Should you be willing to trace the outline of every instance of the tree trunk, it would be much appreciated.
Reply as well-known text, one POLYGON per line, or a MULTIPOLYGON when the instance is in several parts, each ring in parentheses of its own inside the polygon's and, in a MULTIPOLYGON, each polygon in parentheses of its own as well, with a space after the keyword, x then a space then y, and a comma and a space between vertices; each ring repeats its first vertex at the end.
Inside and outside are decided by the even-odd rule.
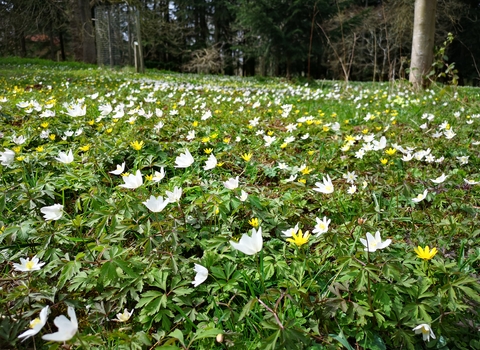
POLYGON ((413 37, 412 44, 411 62, 409 78, 415 89, 427 86, 429 82, 426 76, 430 71, 433 61, 435 26, 435 16, 437 0, 415 0, 413 37))
POLYGON ((96 52, 94 30, 92 22, 91 8, 88 0, 71 0, 70 4, 72 10, 71 14, 72 18, 73 49, 76 60, 85 62, 86 63, 96 63, 96 52))

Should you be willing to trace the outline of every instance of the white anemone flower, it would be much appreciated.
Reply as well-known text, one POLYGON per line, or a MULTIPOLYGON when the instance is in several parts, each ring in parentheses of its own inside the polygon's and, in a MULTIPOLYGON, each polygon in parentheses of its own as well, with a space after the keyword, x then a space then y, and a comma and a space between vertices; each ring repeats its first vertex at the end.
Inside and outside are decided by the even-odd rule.
POLYGON ((323 178, 323 183, 317 182, 314 184, 318 187, 314 188, 313 189, 313 190, 326 194, 330 194, 334 192, 334 187, 330 177, 327 174, 327 176, 323 178))
POLYGON ((194 163, 194 159, 188 149, 186 151, 176 158, 175 163, 176 163, 175 167, 178 168, 186 168, 190 166, 194 163))
POLYGON ((63 213, 63 205, 59 204, 53 204, 55 205, 42 207, 40 210, 44 215, 45 220, 54 220, 54 221, 58 220, 62 217, 63 213))
POLYGON ((151 195, 149 199, 147 201, 143 202, 142 202, 150 211, 155 212, 160 212, 170 203, 168 198, 163 198, 162 196, 156 197, 155 196, 151 195))
POLYGON ((18 338, 23 338, 22 342, 31 337, 37 334, 44 326, 45 325, 48 318, 48 314, 49 306, 47 305, 40 311, 40 315, 36 318, 30 322, 30 329, 19 335, 18 338))
POLYGON ((15 157, 15 152, 9 149, 5 149, 5 151, 4 152, 0 152, 0 159, 1 165, 8 166, 14 161, 15 157))
POLYGON ((62 152, 60 152, 58 157, 55 157, 56 160, 62 163, 67 164, 73 162, 74 158, 72 151, 71 149, 68 153, 62 152))
POLYGON ((318 236, 328 231, 329 225, 331 221, 331 219, 328 219, 325 215, 323 219, 315 218, 317 223, 312 233, 316 234, 316 236, 318 236))
POLYGON ((67 312, 70 318, 70 320, 64 315, 59 316, 54 319, 54 323, 58 329, 58 331, 54 333, 43 335, 42 339, 49 341, 65 342, 73 338, 78 330, 78 324, 76 315, 73 307, 69 306, 67 312))
POLYGON ((412 200, 413 202, 418 203, 425 199, 428 193, 428 190, 423 190, 425 191, 421 194, 419 194, 414 198, 412 200))
POLYGON ((297 223, 293 228, 289 228, 289 229, 282 231, 283 236, 286 237, 293 237, 291 236, 296 235, 299 229, 299 224, 297 223))
POLYGON ((112 171, 108 172, 115 175, 120 175, 124 172, 125 168, 125 162, 124 162, 121 164, 116 165, 116 169, 112 171))
POLYGON ((21 264, 13 263, 14 269, 15 270, 23 272, 27 272, 40 270, 43 265, 45 265, 45 262, 40 262, 36 255, 30 260, 29 258, 25 259, 21 258, 20 259, 21 264))
POLYGON ((391 244, 393 240, 389 239, 387 239, 383 243, 381 239, 380 232, 376 230, 375 237, 371 234, 372 233, 367 232, 366 237, 367 239, 360 238, 361 243, 365 246, 364 250, 370 252, 375 252, 376 250, 380 250, 385 248, 391 244))
POLYGON ((123 313, 119 313, 115 316, 118 318, 114 319, 113 320, 113 321, 118 322, 127 322, 131 317, 134 311, 134 309, 133 309, 129 312, 127 308, 125 308, 123 313))
POLYGON ((208 269, 201 265, 195 263, 194 270, 196 273, 194 281, 190 282, 192 283, 194 287, 196 287, 204 282, 208 277, 208 273, 209 273, 208 269))
POLYGON ((239 185, 239 176, 235 177, 237 178, 228 178, 230 179, 224 182, 223 183, 226 188, 231 190, 236 189, 239 185))
POLYGON ((246 201, 248 197, 248 193, 246 192, 247 191, 241 190, 241 195, 236 197, 242 202, 246 201))
POLYGON ((432 329, 431 329, 430 325, 426 324, 421 324, 414 328, 413 327, 413 331, 415 331, 415 334, 422 334, 423 340, 426 341, 430 341, 430 337, 434 339, 436 338, 434 334, 432 329))
POLYGON ((160 182, 165 176, 165 172, 164 167, 161 167, 160 172, 156 171, 155 170, 154 174, 152 178, 152 181, 156 182, 160 182))
POLYGON ((432 182, 438 184, 440 184, 444 182, 448 176, 446 176, 443 172, 441 176, 436 178, 437 179, 431 179, 432 182))
POLYGON ((118 186, 122 187, 130 189, 135 189, 139 187, 143 184, 143 179, 140 170, 137 170, 135 174, 136 175, 130 174, 127 176, 123 176, 123 178, 124 184, 118 186))
POLYGON ((179 201, 182 195, 182 188, 175 186, 173 192, 169 191, 166 191, 166 195, 168 198, 169 202, 174 203, 179 201))
POLYGON ((212 154, 211 153, 208 159, 205 164, 204 169, 205 170, 209 170, 214 169, 217 165, 217 161, 216 157, 212 154))
POLYGON ((253 255, 261 251, 263 246, 262 230, 260 227, 257 232, 254 227, 252 230, 252 235, 248 236, 247 234, 243 234, 239 242, 230 241, 231 246, 236 249, 248 255, 253 255))

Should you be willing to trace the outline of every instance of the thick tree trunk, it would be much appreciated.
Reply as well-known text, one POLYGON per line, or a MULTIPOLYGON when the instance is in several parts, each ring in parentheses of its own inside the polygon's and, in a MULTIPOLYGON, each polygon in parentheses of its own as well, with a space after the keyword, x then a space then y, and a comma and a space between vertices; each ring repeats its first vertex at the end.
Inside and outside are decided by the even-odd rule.
POLYGON ((88 0, 71 0, 70 5, 71 3, 72 14, 71 12, 72 19, 73 49, 76 60, 88 63, 96 63, 96 52, 94 30, 92 22, 91 8, 88 0))
POLYGON ((437 0, 416 0, 415 3, 414 24, 412 46, 411 61, 409 79, 416 89, 427 86, 429 81, 425 77, 430 71, 433 59, 435 28, 435 16, 437 0))

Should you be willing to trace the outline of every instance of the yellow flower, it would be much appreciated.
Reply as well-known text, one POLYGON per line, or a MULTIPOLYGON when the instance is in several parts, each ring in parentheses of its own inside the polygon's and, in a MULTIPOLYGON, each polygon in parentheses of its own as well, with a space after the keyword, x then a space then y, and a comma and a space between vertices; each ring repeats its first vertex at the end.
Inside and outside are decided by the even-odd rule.
POLYGON ((84 152, 88 151, 89 150, 91 146, 90 145, 86 145, 79 148, 79 149, 84 152))
POLYGON ((288 238, 287 241, 299 247, 307 243, 308 243, 309 238, 310 236, 309 231, 306 231, 304 235, 302 237, 302 232, 300 229, 297 234, 293 233, 292 235, 292 238, 288 238))
POLYGON ((275 133, 273 131, 269 131, 267 132, 268 136, 271 136, 275 133))
POLYGON ((344 120, 344 124, 349 124, 349 120, 347 119, 348 120, 344 120))
POLYGON ((47 128, 49 124, 48 122, 44 122, 42 123, 41 124, 42 129, 43 128, 47 128))
POLYGON ((316 152, 313 150, 311 150, 307 152, 309 154, 307 155, 311 155, 310 156, 314 154, 316 152))
POLYGON ((282 148, 286 148, 288 144, 287 143, 283 143, 280 147, 282 148))
POLYGON ((313 121, 309 119, 309 120, 306 121, 306 124, 309 125, 313 124, 313 121))
POLYGON ((205 150, 204 148, 204 152, 207 154, 209 154, 214 150, 211 148, 207 148, 205 150))
POLYGON ((301 170, 301 173, 304 175, 306 175, 310 173, 313 169, 309 168, 308 167, 307 165, 305 168, 301 170))
POLYGON ((36 149, 37 152, 43 152, 44 151, 44 147, 42 146, 38 146, 36 149))
POLYGON ((152 181, 153 179, 153 175, 146 175, 145 178, 147 180, 152 181))
POLYGON ((224 162, 218 162, 217 165, 217 167, 219 167, 223 166, 224 162))
POLYGON ((21 151, 21 147, 20 146, 16 146, 11 149, 16 153, 19 153, 21 151))
POLYGON ((133 149, 138 151, 138 150, 142 149, 143 145, 144 147, 144 143, 143 141, 137 142, 139 141, 134 141, 130 143, 130 145, 133 149))
POLYGON ((248 129, 252 129, 254 127, 252 125, 248 125, 247 127, 248 129))
POLYGON ((56 135, 54 134, 50 134, 49 137, 50 140, 54 141, 56 137, 56 135))
POLYGON ((210 137, 203 137, 202 140, 203 143, 206 143, 210 141, 210 137))
POLYGON ((216 139, 218 137, 218 133, 214 133, 210 135, 211 140, 212 139, 216 139))
POLYGON ((414 248, 414 250, 419 258, 421 259, 428 260, 432 259, 436 254, 437 252, 437 248, 433 248, 431 251, 428 245, 423 250, 423 248, 419 246, 416 248, 414 248))
POLYGON ((198 125, 198 121, 194 121, 192 125, 194 126, 192 127, 197 127, 198 125))
POLYGON ((306 183, 306 179, 302 178, 297 181, 300 183, 306 184, 304 183, 306 183))
POLYGON ((380 163, 381 161, 382 165, 386 165, 388 163, 388 159, 384 158, 382 158, 381 160, 380 158, 380 163))
POLYGON ((392 148, 387 149, 385 152, 387 155, 394 155, 396 153, 396 149, 392 148))
POLYGON ((93 118, 92 120, 91 120, 87 122, 88 124, 88 125, 92 126, 95 122, 93 118))
POLYGON ((329 127, 325 125, 323 127, 323 131, 325 132, 329 131, 329 127))
POLYGON ((251 218, 253 219, 249 220, 249 224, 255 228, 259 227, 259 222, 258 218, 251 218))
POLYGON ((23 161, 25 158, 25 156, 19 156, 15 158, 17 159, 15 160, 19 161, 23 161))
POLYGON ((252 153, 243 153, 245 154, 241 155, 242 159, 243 159, 247 162, 249 162, 251 159, 253 155, 252 153))
POLYGON ((228 144, 230 142, 231 138, 229 137, 225 137, 223 140, 224 143, 228 144))
POLYGON ((107 133, 111 133, 113 130, 113 128, 110 128, 106 129, 106 131, 107 133))
POLYGON ((366 128, 362 130, 363 135, 364 134, 367 134, 369 130, 370 129, 366 128))
POLYGON ((348 142, 354 142, 356 141, 355 137, 351 135, 347 135, 345 138, 345 141, 348 142))

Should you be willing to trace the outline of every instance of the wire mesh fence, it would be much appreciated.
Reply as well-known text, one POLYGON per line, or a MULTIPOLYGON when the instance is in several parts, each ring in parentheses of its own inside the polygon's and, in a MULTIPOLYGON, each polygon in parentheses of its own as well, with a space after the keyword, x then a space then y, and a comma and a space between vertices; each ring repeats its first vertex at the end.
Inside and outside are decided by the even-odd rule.
POLYGON ((143 61, 141 52, 140 35, 140 21, 138 11, 133 7, 123 3, 115 3, 95 6, 95 22, 97 53, 97 61, 99 65, 108 66, 118 66, 135 65, 138 70, 143 70, 143 61))

